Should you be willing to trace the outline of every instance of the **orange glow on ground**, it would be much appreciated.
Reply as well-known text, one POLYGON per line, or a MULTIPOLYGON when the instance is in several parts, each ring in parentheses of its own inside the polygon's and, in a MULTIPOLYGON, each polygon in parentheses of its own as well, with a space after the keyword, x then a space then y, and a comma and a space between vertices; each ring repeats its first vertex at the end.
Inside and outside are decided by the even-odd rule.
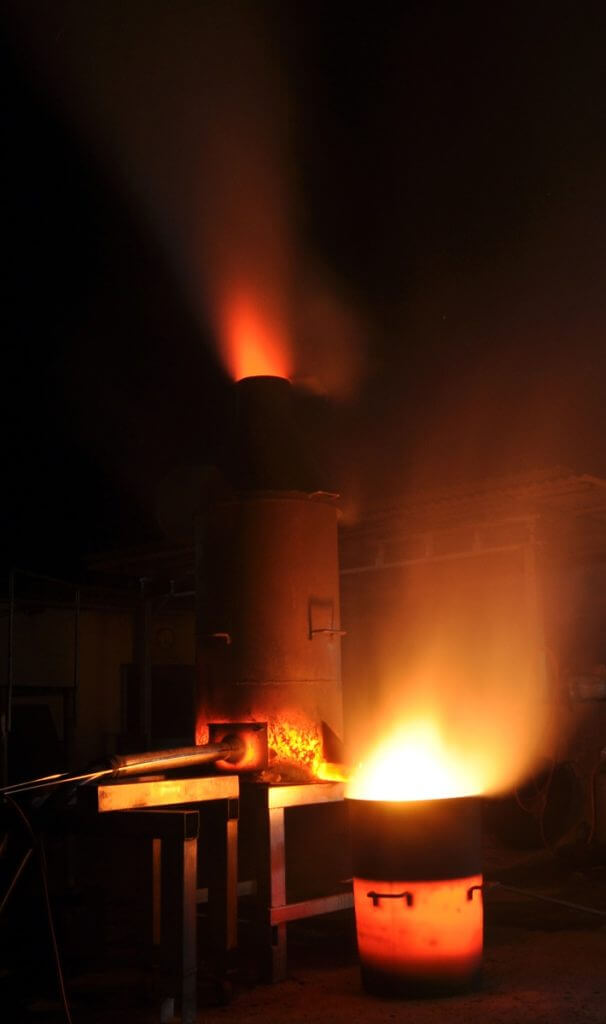
POLYGON ((286 337, 286 333, 278 318, 263 310, 260 305, 245 294, 235 294, 226 302, 222 317, 221 332, 225 363, 231 376, 236 380, 252 376, 277 376, 287 378, 292 374, 290 348, 286 337))
POLYGON ((405 801, 439 799, 473 795, 482 791, 482 779, 475 777, 463 758, 447 746, 436 723, 429 720, 418 719, 398 728, 379 745, 366 761, 358 765, 348 786, 348 797, 357 799, 391 801, 405 801))
POLYGON ((474 974, 480 966, 483 943, 483 906, 481 893, 470 888, 482 885, 482 875, 467 878, 435 881, 385 881, 354 878, 354 898, 359 954, 363 966, 385 974, 405 984, 408 979, 413 985, 461 983, 474 974), (410 906, 406 898, 389 898, 400 893, 409 893, 410 906), (367 893, 386 894, 388 898, 370 898, 367 893))

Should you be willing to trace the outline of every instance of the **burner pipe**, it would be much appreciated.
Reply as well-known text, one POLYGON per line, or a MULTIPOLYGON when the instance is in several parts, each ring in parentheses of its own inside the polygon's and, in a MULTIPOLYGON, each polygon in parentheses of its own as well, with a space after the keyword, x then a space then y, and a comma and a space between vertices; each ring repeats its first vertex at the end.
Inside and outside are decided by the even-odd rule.
POLYGON ((119 776, 143 774, 180 768, 184 768, 221 761, 234 762, 243 756, 245 749, 245 743, 238 736, 230 736, 218 743, 211 743, 200 746, 192 746, 160 751, 152 751, 135 754, 111 756, 111 765, 115 775, 119 776))

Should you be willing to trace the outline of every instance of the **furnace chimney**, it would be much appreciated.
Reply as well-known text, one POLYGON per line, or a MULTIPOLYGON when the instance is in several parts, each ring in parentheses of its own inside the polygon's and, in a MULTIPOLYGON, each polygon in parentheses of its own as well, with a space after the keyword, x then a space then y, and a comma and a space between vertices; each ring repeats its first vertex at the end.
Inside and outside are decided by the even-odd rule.
POLYGON ((196 741, 205 743, 209 722, 267 721, 270 755, 274 766, 287 764, 315 778, 323 760, 341 760, 342 710, 336 496, 317 490, 317 476, 296 423, 291 385, 284 377, 254 377, 236 383, 237 406, 233 479, 238 491, 234 499, 214 503, 198 521, 196 542, 198 699, 196 741))

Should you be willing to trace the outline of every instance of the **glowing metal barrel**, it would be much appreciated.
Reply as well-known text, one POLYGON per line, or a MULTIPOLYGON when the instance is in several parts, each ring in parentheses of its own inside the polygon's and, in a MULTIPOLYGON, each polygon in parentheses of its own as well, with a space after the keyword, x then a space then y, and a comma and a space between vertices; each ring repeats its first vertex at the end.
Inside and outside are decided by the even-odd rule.
POLYGON ((481 966, 483 943, 483 917, 479 799, 472 797, 408 802, 350 800, 356 924, 363 986, 375 994, 412 995, 440 995, 466 990, 477 980, 481 966))

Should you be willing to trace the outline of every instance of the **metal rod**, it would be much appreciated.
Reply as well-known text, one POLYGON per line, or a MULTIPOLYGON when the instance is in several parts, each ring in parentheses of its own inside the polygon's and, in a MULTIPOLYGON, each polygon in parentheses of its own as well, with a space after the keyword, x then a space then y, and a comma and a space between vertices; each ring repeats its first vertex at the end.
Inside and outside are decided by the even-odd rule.
POLYGON ((59 772, 35 778, 22 783, 16 783, 11 785, 7 785, 1 788, 0 792, 9 792, 22 786, 27 785, 32 785, 42 783, 50 783, 62 779, 68 775, 68 772, 59 772))
POLYGON ((235 737, 220 742, 198 746, 179 748, 172 750, 156 751, 127 755, 119 755, 112 757, 111 762, 115 774, 121 776, 205 764, 228 758, 236 753, 241 754, 243 746, 242 742, 235 737))
POLYGON ((573 910, 591 914, 602 917, 606 917, 606 911, 605 911, 542 894, 532 891, 508 885, 496 881, 488 883, 489 888, 499 888, 509 892, 516 893, 531 898, 559 905, 567 908, 573 910))
POLYGON ((0 795, 12 796, 31 791, 69 783, 91 781, 114 773, 114 768, 108 768, 76 775, 69 773, 56 777, 56 776, 47 777, 40 780, 33 780, 22 783, 9 786, 0 789, 0 795))
POLYGON ((482 548, 472 549, 438 555, 429 555, 421 557, 391 561, 380 561, 371 565, 340 569, 340 576, 382 571, 395 568, 407 567, 413 565, 447 561, 464 558, 473 558, 489 554, 502 553, 516 551, 520 551, 524 544, 519 542, 514 544, 495 546, 487 546, 482 548))
POLYGON ((242 757, 245 749, 244 741, 236 734, 224 738, 220 742, 197 746, 125 755, 114 755, 110 760, 111 767, 81 774, 63 773, 41 777, 24 782, 0 788, 0 794, 14 795, 24 792, 63 784, 90 781, 110 775, 121 776, 147 773, 187 767, 216 762, 220 760, 237 760, 242 757))
POLYGON ((0 767, 2 782, 5 786, 8 782, 8 775, 9 735, 11 731, 12 715, 13 677, 14 643, 14 593, 15 571, 13 568, 9 574, 9 615, 7 641, 7 674, 6 685, 1 688, 3 697, 0 709, 0 725, 1 761, 0 767))
POLYGON ((21 860, 19 865, 14 875, 0 906, 0 915, 1 915, 15 887, 33 852, 33 848, 29 848, 25 853, 21 860))
POLYGON ((7 663, 7 696, 6 719, 6 732, 10 735, 12 724, 12 702, 14 678, 14 614, 15 592, 15 571, 13 568, 9 575, 9 613, 8 636, 7 663))
POLYGON ((74 660, 73 683, 72 722, 72 726, 75 730, 76 723, 77 706, 80 672, 80 624, 81 602, 81 591, 79 587, 76 590, 74 606, 74 660))
POLYGON ((66 580, 20 568, 14 568, 13 573, 33 579, 41 580, 47 582, 59 584, 68 587, 73 588, 74 584, 72 581, 66 580))

